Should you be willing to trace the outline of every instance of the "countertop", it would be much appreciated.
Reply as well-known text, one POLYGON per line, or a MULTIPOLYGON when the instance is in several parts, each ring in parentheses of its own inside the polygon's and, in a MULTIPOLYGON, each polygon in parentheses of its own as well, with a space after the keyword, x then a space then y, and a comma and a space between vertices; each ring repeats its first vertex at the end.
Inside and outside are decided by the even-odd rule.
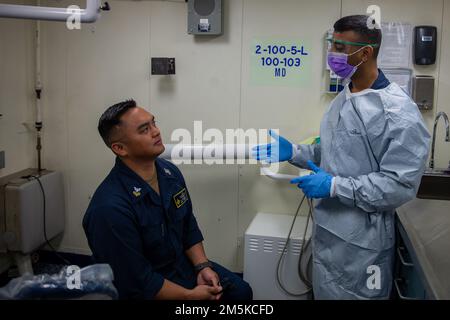
POLYGON ((429 298, 434 299, 450 299, 450 201, 442 200, 421 199, 417 198, 397 209, 397 214, 401 224, 399 230, 403 238, 407 237, 405 243, 409 252, 413 251, 411 256, 428 294, 429 298))

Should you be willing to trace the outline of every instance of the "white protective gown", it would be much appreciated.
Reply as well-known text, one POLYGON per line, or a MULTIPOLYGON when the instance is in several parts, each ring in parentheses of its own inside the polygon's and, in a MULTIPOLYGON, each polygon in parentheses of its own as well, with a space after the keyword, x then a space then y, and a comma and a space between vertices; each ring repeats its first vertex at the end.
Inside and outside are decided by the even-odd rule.
POLYGON ((335 197, 315 200, 313 236, 312 240, 313 260, 313 291, 316 299, 389 299, 393 281, 393 272, 395 233, 395 209, 415 197, 424 171, 429 150, 430 136, 417 106, 407 94, 395 83, 392 83, 380 90, 368 89, 352 95, 348 85, 332 102, 321 123, 320 133, 321 141, 319 145, 298 145, 294 157, 290 162, 298 167, 306 168, 306 161, 311 160, 335 177, 335 197))

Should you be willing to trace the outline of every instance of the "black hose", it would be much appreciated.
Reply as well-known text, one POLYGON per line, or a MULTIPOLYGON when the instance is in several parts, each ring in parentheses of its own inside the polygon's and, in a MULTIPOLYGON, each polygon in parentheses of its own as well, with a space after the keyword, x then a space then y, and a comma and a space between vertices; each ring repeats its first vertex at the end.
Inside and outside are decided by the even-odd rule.
MULTIPOLYGON (((287 295, 295 297, 301 297, 313 291, 311 285, 308 285, 309 281, 304 282, 307 287, 305 291, 298 293, 293 293, 286 289, 282 283, 281 278, 280 271, 280 267, 282 262, 288 245, 290 241, 290 237, 297 217, 301 207, 306 197, 304 195, 297 209, 287 237, 286 242, 282 251, 279 259, 277 265, 276 276, 277 282, 279 286, 287 295)), ((307 228, 308 228, 309 216, 305 228, 303 242, 306 237, 307 228)), ((301 264, 301 260, 303 255, 303 243, 302 245, 302 249, 300 253, 299 261, 299 265, 301 264)), ((303 273, 299 274, 301 279, 305 278, 303 273)), ((311 206, 310 208, 310 214, 311 212, 311 206)))
POLYGON ((46 243, 52 250, 57 257, 62 260, 65 264, 70 265, 71 265, 71 263, 63 257, 59 255, 55 248, 54 248, 48 239, 47 235, 46 224, 46 194, 40 179, 38 176, 30 175, 29 176, 21 177, 24 178, 28 179, 30 178, 34 178, 38 183, 40 187, 43 198, 43 228, 44 238, 46 242, 46 243))

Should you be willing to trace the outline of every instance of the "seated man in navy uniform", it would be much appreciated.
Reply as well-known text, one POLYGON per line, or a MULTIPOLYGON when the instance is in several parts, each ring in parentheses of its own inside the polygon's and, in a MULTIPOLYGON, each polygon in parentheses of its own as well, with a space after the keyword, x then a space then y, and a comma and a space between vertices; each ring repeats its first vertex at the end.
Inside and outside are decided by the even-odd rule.
POLYGON ((252 291, 249 285, 232 272, 207 259, 202 243, 203 237, 193 213, 191 200, 182 174, 174 164, 158 157, 165 149, 153 115, 136 105, 135 101, 129 100, 114 105, 107 109, 100 118, 98 128, 100 134, 106 144, 117 157, 115 165, 109 174, 95 192, 83 220, 83 226, 96 263, 108 263, 114 272, 114 283, 121 299, 191 299, 208 300, 227 299, 231 300, 252 299, 252 291))

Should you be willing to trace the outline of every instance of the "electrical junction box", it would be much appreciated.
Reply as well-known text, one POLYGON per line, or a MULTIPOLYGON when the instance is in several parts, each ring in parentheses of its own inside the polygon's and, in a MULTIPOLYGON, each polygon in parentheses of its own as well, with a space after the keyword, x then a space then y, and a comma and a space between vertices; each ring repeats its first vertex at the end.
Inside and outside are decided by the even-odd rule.
POLYGON ((151 58, 151 74, 154 75, 171 75, 175 74, 175 58, 159 57, 154 57, 156 58, 151 58))

